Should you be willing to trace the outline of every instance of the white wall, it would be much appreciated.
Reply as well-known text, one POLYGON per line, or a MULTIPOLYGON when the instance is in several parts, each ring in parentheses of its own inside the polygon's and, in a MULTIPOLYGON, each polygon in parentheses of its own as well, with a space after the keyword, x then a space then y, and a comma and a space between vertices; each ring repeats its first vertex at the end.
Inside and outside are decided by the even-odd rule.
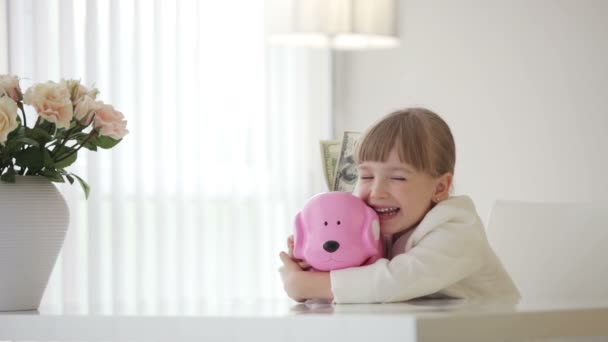
POLYGON ((425 106, 440 113, 452 128, 457 143, 456 193, 465 193, 472 196, 483 219, 487 219, 492 202, 497 199, 514 199, 538 201, 574 201, 605 200, 608 196, 608 64, 608 1, 540 0, 458 0, 403 0, 400 9, 402 47, 397 50, 342 52, 337 56, 336 134, 346 129, 362 130, 386 112, 406 106, 425 106))

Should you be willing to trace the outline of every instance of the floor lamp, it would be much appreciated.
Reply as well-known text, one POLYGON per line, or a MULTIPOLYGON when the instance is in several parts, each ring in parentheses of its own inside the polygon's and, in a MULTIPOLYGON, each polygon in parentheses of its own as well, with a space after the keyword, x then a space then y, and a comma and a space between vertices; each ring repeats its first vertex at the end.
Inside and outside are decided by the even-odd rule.
POLYGON ((364 50, 395 47, 399 45, 397 22, 397 0, 266 0, 266 23, 268 40, 271 45, 326 49, 327 53, 329 70, 328 74, 330 119, 329 124, 329 131, 334 139, 320 141, 322 163, 328 189, 334 191, 354 191, 356 186, 356 170, 352 161, 352 152, 358 133, 345 132, 341 140, 336 140, 336 114, 339 108, 336 102, 336 92, 338 79, 336 50, 364 50))
POLYGON ((398 0, 266 0, 266 19, 268 40, 271 45, 317 48, 327 49, 330 62, 330 95, 332 114, 332 123, 331 132, 335 133, 335 116, 336 108, 334 97, 336 82, 336 59, 335 50, 364 50, 384 48, 391 48, 399 46, 397 19, 398 10, 397 5, 398 0))

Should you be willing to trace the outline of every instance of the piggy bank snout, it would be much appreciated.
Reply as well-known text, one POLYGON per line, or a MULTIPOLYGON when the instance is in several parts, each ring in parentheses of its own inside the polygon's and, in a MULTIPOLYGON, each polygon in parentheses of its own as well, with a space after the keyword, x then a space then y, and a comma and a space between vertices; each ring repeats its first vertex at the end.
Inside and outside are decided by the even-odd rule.
POLYGON ((323 245, 323 249, 328 252, 331 253, 332 253, 338 250, 340 246, 339 242, 338 242, 334 240, 328 240, 330 241, 326 241, 323 245))

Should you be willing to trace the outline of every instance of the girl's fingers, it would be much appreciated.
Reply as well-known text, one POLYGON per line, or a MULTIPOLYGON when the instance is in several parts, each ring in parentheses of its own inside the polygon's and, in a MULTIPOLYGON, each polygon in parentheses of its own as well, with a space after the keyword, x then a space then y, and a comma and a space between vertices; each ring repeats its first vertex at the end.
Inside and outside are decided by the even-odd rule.
POLYGON ((301 269, 296 261, 295 261, 286 253, 282 251, 279 256, 284 266, 288 268, 296 268, 301 269))
POLYGON ((287 265, 293 263, 293 261, 290 256, 286 253, 282 251, 281 251, 279 255, 280 258, 284 265, 287 265))
POLYGON ((311 267, 310 264, 309 264, 305 261, 300 261, 302 262, 298 262, 299 267, 305 270, 309 269, 311 267))
POLYGON ((284 266, 285 267, 294 269, 305 270, 309 268, 310 268, 310 266, 307 262, 303 261, 295 260, 286 253, 285 252, 281 252, 279 256, 284 266))
POLYGON ((287 240, 288 252, 289 256, 293 258, 294 241, 293 236, 294 235, 290 235, 287 240))

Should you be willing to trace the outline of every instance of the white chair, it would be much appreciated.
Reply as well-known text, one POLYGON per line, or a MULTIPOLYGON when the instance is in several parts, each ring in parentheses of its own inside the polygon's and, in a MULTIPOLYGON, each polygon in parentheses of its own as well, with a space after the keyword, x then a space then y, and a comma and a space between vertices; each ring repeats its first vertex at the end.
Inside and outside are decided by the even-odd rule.
POLYGON ((524 300, 541 301, 549 301, 553 300, 570 301, 608 300, 608 202, 602 203, 535 203, 512 201, 497 201, 492 208, 487 229, 488 238, 492 246, 519 289, 524 300))

